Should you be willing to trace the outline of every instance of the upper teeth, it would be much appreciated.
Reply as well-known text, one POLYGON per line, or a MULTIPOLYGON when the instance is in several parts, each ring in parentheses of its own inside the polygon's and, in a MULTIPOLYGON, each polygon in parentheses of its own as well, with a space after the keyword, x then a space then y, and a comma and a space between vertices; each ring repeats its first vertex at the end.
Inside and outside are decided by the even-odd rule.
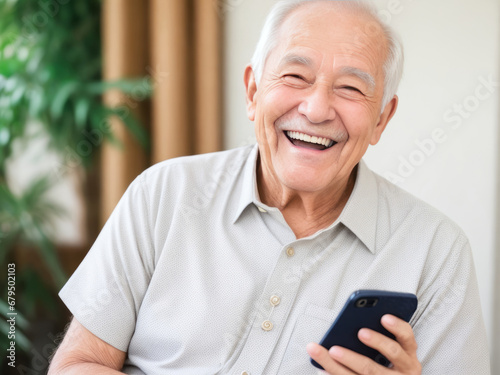
POLYGON ((290 138, 317 144, 323 145, 328 148, 329 147, 331 147, 334 143, 334 141, 326 138, 313 136, 308 135, 303 133, 291 131, 286 131, 287 134, 290 138))

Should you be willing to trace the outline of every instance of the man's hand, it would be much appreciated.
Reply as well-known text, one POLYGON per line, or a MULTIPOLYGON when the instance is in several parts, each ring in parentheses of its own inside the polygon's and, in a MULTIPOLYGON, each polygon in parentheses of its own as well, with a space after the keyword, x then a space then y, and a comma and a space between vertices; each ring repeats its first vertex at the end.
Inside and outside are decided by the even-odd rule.
POLYGON ((394 365, 390 368, 387 368, 366 357, 348 349, 336 346, 332 347, 329 351, 323 347, 315 343, 308 344, 307 349, 308 354, 325 369, 328 374, 335 375, 350 375, 354 374, 367 375, 392 375, 399 374, 414 375, 421 374, 421 365, 417 358, 416 352, 417 346, 411 326, 406 322, 391 315, 384 315, 381 321, 382 325, 396 337, 396 341, 391 339, 384 335, 374 331, 364 328, 358 332, 358 338, 366 345, 375 349, 385 356, 394 365))

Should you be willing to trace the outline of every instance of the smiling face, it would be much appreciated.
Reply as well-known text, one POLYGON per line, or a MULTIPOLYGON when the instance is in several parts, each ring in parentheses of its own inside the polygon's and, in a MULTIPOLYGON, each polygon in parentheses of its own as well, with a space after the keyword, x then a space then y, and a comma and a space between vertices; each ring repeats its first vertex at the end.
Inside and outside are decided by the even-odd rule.
POLYGON ((247 89, 247 110, 250 120, 254 121, 260 154, 260 175, 268 186, 278 183, 284 188, 299 192, 323 192, 346 185, 351 173, 366 151, 369 145, 377 143, 387 123, 394 113, 397 105, 396 97, 381 111, 384 80, 383 66, 387 55, 387 45, 380 27, 369 15, 334 5, 320 2, 301 6, 288 15, 281 27, 277 46, 267 58, 261 81, 256 85, 252 69, 248 67, 244 75, 247 89), (370 33, 363 33, 369 24, 370 33))

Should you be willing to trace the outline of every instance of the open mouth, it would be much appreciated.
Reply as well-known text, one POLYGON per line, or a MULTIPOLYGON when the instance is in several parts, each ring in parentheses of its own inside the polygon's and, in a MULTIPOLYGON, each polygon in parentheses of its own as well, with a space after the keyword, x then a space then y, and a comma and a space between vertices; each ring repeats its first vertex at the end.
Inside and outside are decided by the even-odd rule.
POLYGON ((304 133, 292 131, 284 131, 285 135, 292 144, 296 146, 301 147, 318 150, 322 151, 330 148, 336 144, 337 142, 327 138, 312 136, 304 133))

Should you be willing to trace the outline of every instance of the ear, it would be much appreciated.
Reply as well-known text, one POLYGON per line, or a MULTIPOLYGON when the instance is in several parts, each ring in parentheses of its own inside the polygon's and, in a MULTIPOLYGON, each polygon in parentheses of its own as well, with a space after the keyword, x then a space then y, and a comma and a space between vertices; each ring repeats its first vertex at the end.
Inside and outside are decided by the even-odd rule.
POLYGON ((254 72, 251 65, 247 65, 245 69, 244 78, 244 82, 246 90, 246 99, 247 115, 250 120, 254 122, 255 116, 255 106, 256 108, 255 99, 257 88, 254 72))
POLYGON ((384 110, 380 116, 379 121, 372 135, 370 143, 372 145, 376 145, 379 141, 383 132, 392 118, 396 112, 398 105, 399 98, 396 94, 391 101, 387 104, 384 110))

